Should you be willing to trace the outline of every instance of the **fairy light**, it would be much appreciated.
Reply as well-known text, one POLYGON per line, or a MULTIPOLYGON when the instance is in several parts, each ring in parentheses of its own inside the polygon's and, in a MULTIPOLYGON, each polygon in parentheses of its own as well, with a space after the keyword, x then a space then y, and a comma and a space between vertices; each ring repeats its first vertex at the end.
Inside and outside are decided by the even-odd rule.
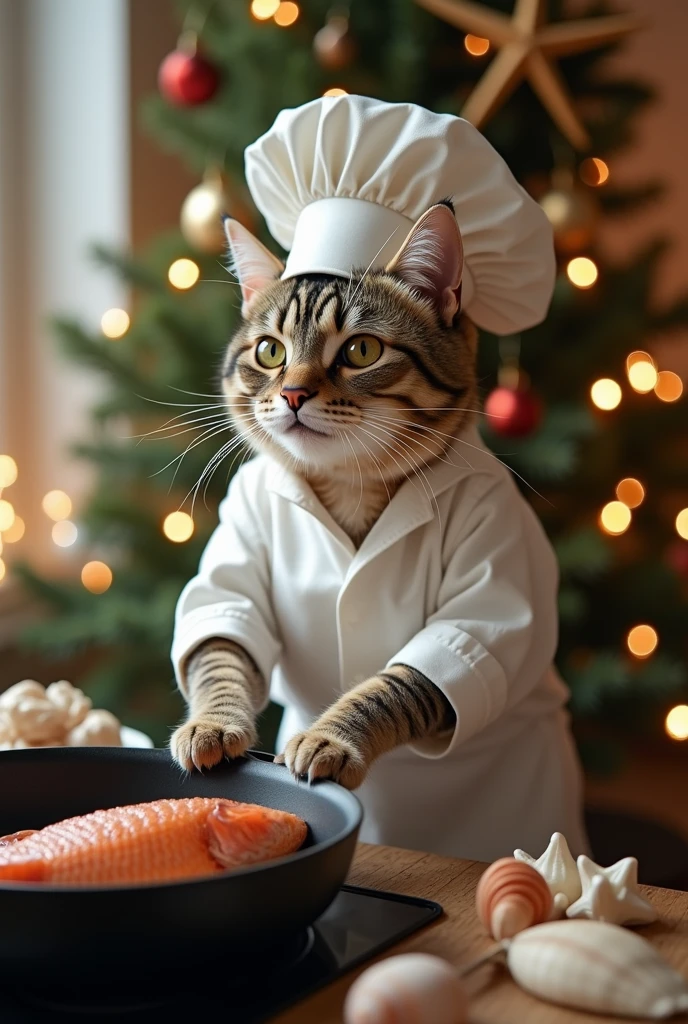
POLYGON ((62 520, 55 523, 52 529, 52 539, 55 544, 60 547, 70 547, 76 542, 78 535, 78 530, 75 524, 69 520, 62 520))
POLYGON ((648 658, 654 651, 658 644, 658 635, 656 631, 652 626, 645 624, 641 624, 634 627, 629 631, 626 642, 628 649, 632 655, 640 659, 648 658))
POLYGON ((681 538, 688 540, 688 508, 685 508, 678 513, 675 522, 675 527, 677 532, 681 538))
POLYGON ((637 392, 643 394, 648 393, 654 389, 658 381, 658 374, 653 362, 646 360, 639 360, 627 367, 627 375, 632 388, 637 392))
POLYGON ((200 269, 194 261, 186 258, 182 258, 174 261, 169 268, 168 273, 168 278, 171 284, 176 288, 180 290, 186 290, 192 287, 198 281, 200 274, 200 269))
POLYGON ((575 257, 569 261, 566 268, 566 272, 569 279, 573 285, 581 289, 586 289, 592 287, 598 278, 598 270, 596 265, 593 260, 587 257, 575 257))
POLYGON ((6 543, 15 543, 21 540, 25 533, 25 529, 26 529, 24 521, 21 517, 15 514, 14 522, 12 524, 10 528, 2 533, 2 541, 6 543))
POLYGON ((584 183, 590 186, 597 187, 606 183, 609 179, 610 171, 608 166, 605 161, 600 158, 592 157, 584 160, 579 169, 579 176, 584 183))
POLYGON ((671 371, 660 371, 657 376, 657 380, 654 389, 656 395, 662 402, 673 402, 678 400, 681 396, 683 392, 683 383, 680 377, 675 373, 671 371))
POLYGON ((192 535, 194 531, 194 522, 191 516, 185 512, 175 511, 166 516, 162 527, 164 535, 170 540, 175 543, 182 543, 188 540, 192 535))
POLYGON ((108 309, 101 317, 101 329, 104 335, 111 339, 119 339, 126 333, 130 325, 130 318, 128 314, 125 310, 118 308, 108 309))
POLYGON ((104 563, 100 561, 92 561, 84 565, 81 574, 81 581, 85 588, 94 594, 101 594, 108 590, 112 583, 113 577, 111 569, 104 563))
POLYGON ((593 402, 597 408, 606 411, 614 410, 620 403, 622 396, 621 388, 617 382, 612 379, 606 378, 597 380, 592 386, 590 393, 593 402))
POLYGON ((0 533, 4 533, 9 530, 10 530, 15 520, 15 512, 13 506, 6 499, 0 499, 0 533))
POLYGON ((472 56, 484 56, 488 51, 490 47, 490 42, 488 39, 471 34, 467 34, 464 39, 464 46, 467 52, 472 56))
POLYGON ((616 487, 616 495, 617 499, 631 509, 638 507, 644 499, 645 495, 645 491, 640 481, 634 478, 623 478, 616 487))
POLYGON ((280 0, 252 0, 251 7, 251 13, 256 20, 264 21, 269 19, 275 15, 280 5, 280 0))
POLYGON ((601 511, 599 519, 602 529, 606 532, 612 535, 619 535, 625 532, 629 527, 631 520, 631 512, 627 505, 620 501, 613 501, 606 504, 601 511))
POLYGON ((665 730, 669 737, 676 740, 681 741, 688 739, 688 705, 678 705, 671 709, 667 715, 665 721, 665 730))
POLYGON ((274 20, 277 25, 281 27, 288 27, 295 23, 299 16, 300 12, 298 5, 290 0, 282 0, 274 15, 274 20))
POLYGON ((15 460, 10 455, 0 455, 0 489, 10 487, 16 481, 18 474, 18 468, 15 460))
POLYGON ((47 516, 55 521, 67 519, 71 513, 72 509, 72 502, 68 495, 63 491, 59 490, 54 490, 47 493, 42 500, 42 506, 43 510, 47 516))
POLYGON ((323 94, 324 97, 338 97, 348 95, 347 90, 340 87, 333 87, 326 90, 323 94))

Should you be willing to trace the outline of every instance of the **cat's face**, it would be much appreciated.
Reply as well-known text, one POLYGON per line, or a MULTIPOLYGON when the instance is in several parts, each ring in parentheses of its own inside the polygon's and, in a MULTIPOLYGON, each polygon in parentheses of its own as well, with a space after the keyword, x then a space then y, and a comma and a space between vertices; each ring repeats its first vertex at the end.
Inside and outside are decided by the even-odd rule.
MULTIPOLYGON (((427 273, 427 261, 414 280, 399 253, 396 268, 352 276, 352 280, 316 275, 274 281, 276 266, 270 270, 271 279, 245 290, 244 319, 228 348, 224 369, 224 388, 233 421, 252 447, 292 464, 302 472, 326 473, 347 466, 396 482, 441 455, 475 408, 475 328, 458 313, 458 295, 453 301, 445 284, 436 296, 417 284, 427 273)), ((247 282, 237 259, 242 286, 247 282)))

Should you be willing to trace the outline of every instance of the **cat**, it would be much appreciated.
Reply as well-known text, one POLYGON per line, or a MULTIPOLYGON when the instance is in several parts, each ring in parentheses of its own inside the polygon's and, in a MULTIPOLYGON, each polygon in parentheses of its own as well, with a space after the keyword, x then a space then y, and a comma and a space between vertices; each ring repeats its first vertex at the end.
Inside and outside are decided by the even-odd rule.
MULTIPOLYGON (((462 245, 451 202, 445 199, 430 208, 416 223, 394 260, 383 269, 358 269, 347 279, 317 273, 280 280, 284 265, 235 220, 225 222, 243 299, 241 324, 228 345, 221 382, 231 422, 251 448, 303 476, 332 518, 358 548, 404 481, 426 489, 425 470, 445 457, 457 437, 475 417, 478 406, 475 363, 477 330, 461 309, 462 245)), ((292 738, 278 758, 297 776, 328 777, 352 789, 360 786, 374 760, 396 747, 453 730, 457 716, 444 694, 417 669, 394 663, 339 696, 308 730, 292 738)), ((198 646, 186 660, 181 684, 189 709, 188 720, 175 731, 170 745, 176 761, 185 768, 209 768, 225 758, 239 757, 256 742, 256 716, 265 703, 268 685, 250 655, 236 642, 212 637, 198 646)))

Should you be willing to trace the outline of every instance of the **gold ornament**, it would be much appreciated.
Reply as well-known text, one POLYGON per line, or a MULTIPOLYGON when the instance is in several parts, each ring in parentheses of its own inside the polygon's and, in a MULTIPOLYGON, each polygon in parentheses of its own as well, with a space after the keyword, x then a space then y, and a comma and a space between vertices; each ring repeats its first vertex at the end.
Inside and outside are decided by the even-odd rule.
POLYGON ((598 208, 592 196, 585 189, 574 186, 573 175, 554 175, 553 188, 540 199, 540 205, 545 212, 553 228, 555 247, 564 254, 574 254, 588 247, 593 237, 598 215, 598 208))
POLYGON ((349 66, 355 59, 358 47, 349 27, 348 9, 335 9, 329 13, 326 25, 318 31, 314 38, 313 47, 317 60, 322 67, 328 70, 337 71, 349 66))
POLYGON ((223 175, 218 170, 214 169, 207 172, 201 184, 192 189, 184 201, 181 209, 180 220, 181 229, 185 239, 191 246, 201 252, 212 253, 222 253, 226 247, 226 240, 222 223, 222 215, 230 212, 230 204, 223 175))
POLYGON ((620 39, 644 26, 644 20, 630 15, 607 16, 549 24, 545 22, 547 0, 517 0, 511 17, 469 0, 415 0, 421 7, 458 28, 489 40, 499 51, 468 99, 461 114, 478 128, 484 125, 504 103, 520 81, 526 78, 563 134, 575 148, 586 150, 590 144, 590 138, 575 110, 572 99, 553 59, 594 49, 620 39))

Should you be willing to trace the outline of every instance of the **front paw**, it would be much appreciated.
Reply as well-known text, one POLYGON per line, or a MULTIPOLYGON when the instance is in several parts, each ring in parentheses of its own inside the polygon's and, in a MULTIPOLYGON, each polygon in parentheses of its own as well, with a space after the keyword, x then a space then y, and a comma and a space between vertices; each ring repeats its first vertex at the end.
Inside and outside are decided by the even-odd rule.
POLYGON ((275 759, 280 763, 285 763, 295 777, 307 777, 310 782, 319 779, 330 779, 349 789, 355 789, 364 781, 368 766, 361 751, 353 744, 342 739, 330 730, 320 729, 316 727, 294 737, 288 744, 283 754, 275 759))
POLYGON ((213 767, 226 757, 230 759, 240 757, 256 742, 257 734, 253 723, 245 716, 230 716, 222 718, 209 715, 191 719, 178 728, 172 736, 170 746, 173 757, 182 768, 191 771, 194 767, 200 770, 213 767))

